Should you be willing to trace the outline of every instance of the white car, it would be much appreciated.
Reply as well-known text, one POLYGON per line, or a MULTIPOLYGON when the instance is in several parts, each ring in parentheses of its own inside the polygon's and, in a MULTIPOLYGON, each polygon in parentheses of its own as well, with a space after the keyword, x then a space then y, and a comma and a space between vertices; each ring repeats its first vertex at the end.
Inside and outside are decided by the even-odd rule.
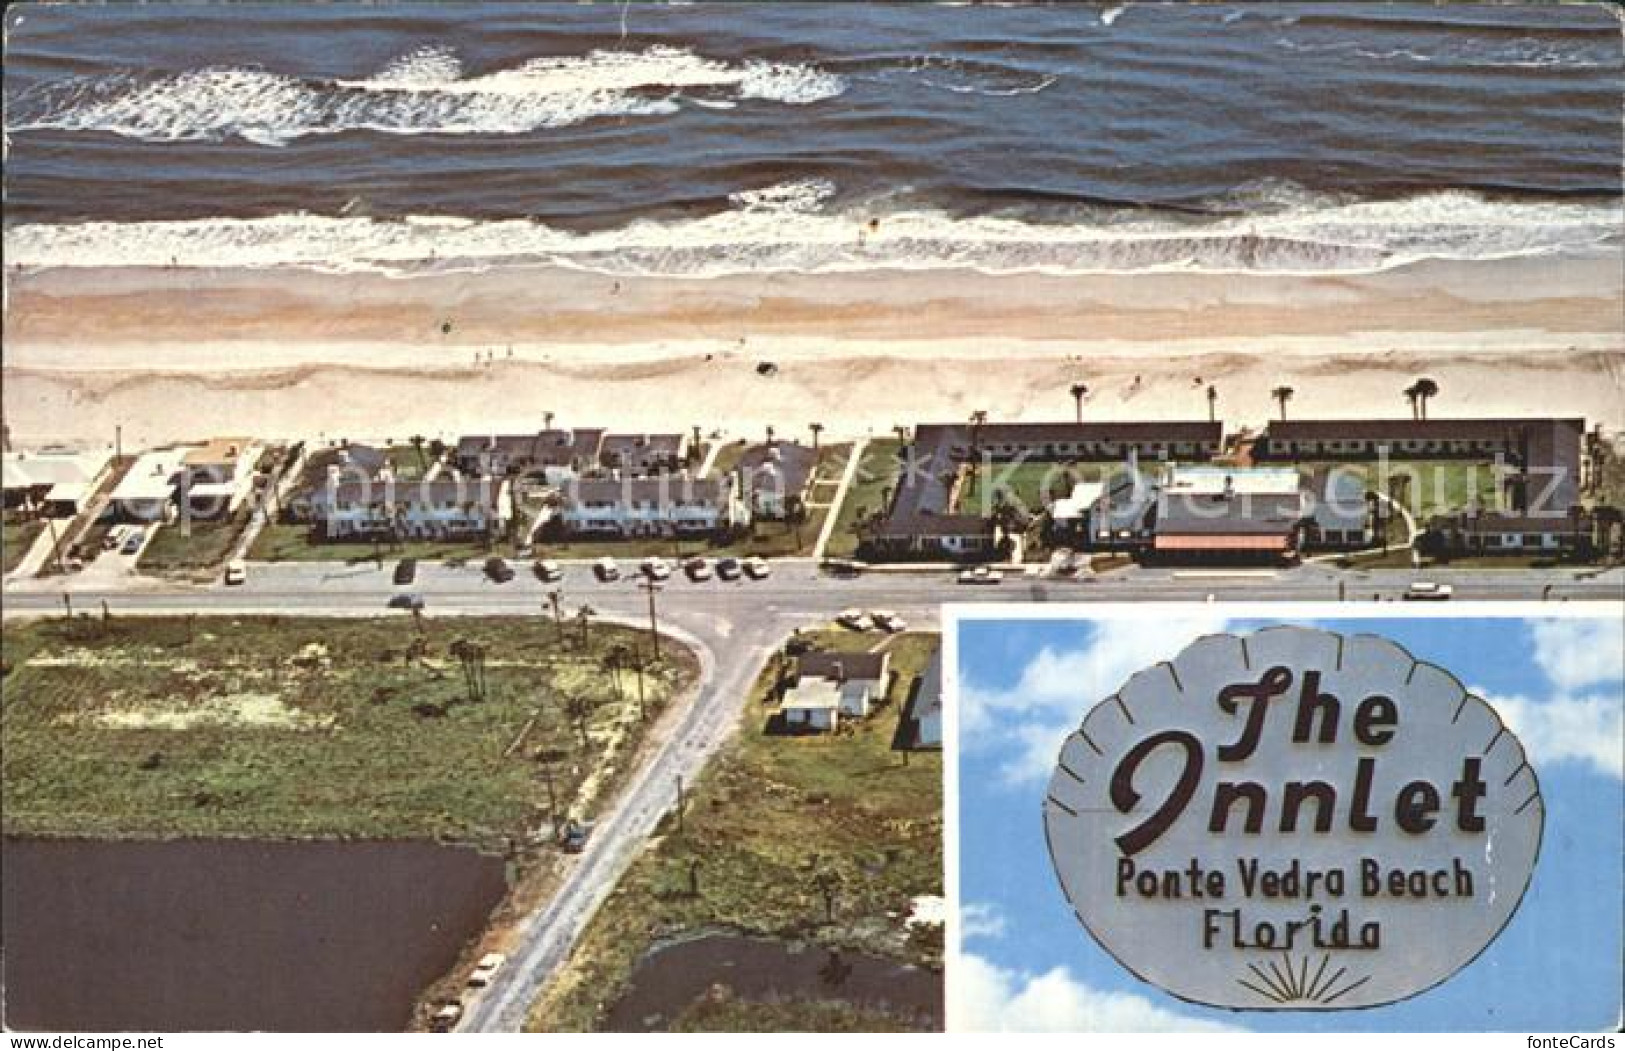
POLYGON ((620 568, 614 559, 606 556, 598 559, 594 564, 594 572, 601 581, 613 581, 620 579, 620 568))
POLYGON ((504 964, 507 958, 504 953, 492 952, 482 956, 470 974, 468 980, 469 985, 475 987, 482 987, 487 986, 504 964))
POLYGON ((1003 573, 986 566, 979 566, 959 572, 957 580, 961 584, 999 584, 1003 578, 1003 573))
POLYGON ((558 561, 550 559, 542 559, 536 561, 533 566, 534 575, 543 583, 555 583, 563 580, 563 569, 558 561))
POLYGON ((430 1025, 431 1030, 435 1032, 448 1032, 453 1029, 460 1020, 463 1014, 463 1007, 461 1003, 456 1001, 450 1001, 442 1004, 431 1016, 430 1025))
POLYGON ((872 610, 869 616, 875 626, 888 633, 899 633, 905 631, 907 627, 906 622, 894 612, 889 610, 872 610))
POLYGON ((1412 582, 1402 596, 1404 601, 1447 601, 1452 598, 1453 590, 1451 585, 1425 581, 1412 582))
POLYGON ((869 616, 859 609, 849 608, 841 612, 836 618, 836 623, 851 630, 862 632, 870 630, 874 625, 869 616))
POLYGON ((640 569, 652 581, 665 581, 671 576, 671 566, 665 559, 655 556, 650 556, 642 561, 640 569))
POLYGON ((226 565, 223 580, 226 585, 243 585, 246 581, 247 571, 245 562, 241 560, 233 560, 226 565))
POLYGON ((764 579, 770 575, 772 569, 767 561, 759 556, 753 556, 744 560, 743 565, 745 574, 753 579, 764 579))

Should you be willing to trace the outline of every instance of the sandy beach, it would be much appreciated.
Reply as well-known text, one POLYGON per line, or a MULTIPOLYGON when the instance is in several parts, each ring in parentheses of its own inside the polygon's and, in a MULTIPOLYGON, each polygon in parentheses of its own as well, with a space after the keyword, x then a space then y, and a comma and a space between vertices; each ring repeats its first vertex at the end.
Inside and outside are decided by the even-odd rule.
POLYGON ((1327 276, 1173 273, 1002 276, 946 271, 630 279, 541 267, 392 277, 279 270, 62 268, 7 274, 4 416, 18 445, 106 438, 119 423, 128 442, 148 443, 245 430, 269 436, 378 437, 535 429, 548 410, 562 423, 753 434, 771 423, 781 433, 801 433, 815 419, 835 434, 885 433, 895 424, 962 418, 980 408, 996 419, 1066 419, 1072 415, 1071 383, 1089 384, 1084 414, 1096 419, 1204 418, 1208 383, 1219 388, 1218 414, 1232 426, 1261 424, 1277 412, 1269 391, 1283 383, 1296 389, 1288 412, 1297 416, 1404 415, 1402 388, 1424 373, 1441 384, 1435 415, 1580 414, 1614 429, 1625 425, 1625 301, 1617 259, 1422 264, 1373 274, 1327 276))

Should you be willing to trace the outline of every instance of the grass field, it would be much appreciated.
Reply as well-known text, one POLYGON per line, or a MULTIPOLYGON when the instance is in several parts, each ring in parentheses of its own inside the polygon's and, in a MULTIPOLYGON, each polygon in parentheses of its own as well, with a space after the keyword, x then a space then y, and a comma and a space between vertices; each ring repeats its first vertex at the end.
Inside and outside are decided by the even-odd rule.
POLYGON ((216 520, 198 520, 191 523, 189 534, 178 521, 159 526, 141 553, 137 564, 140 571, 148 573, 210 573, 221 567, 241 537, 253 514, 252 506, 247 501, 235 514, 216 520))
MULTIPOLYGON (((531 1016, 531 1027, 559 1032, 594 1029, 618 996, 637 961, 654 942, 688 932, 723 929, 835 946, 940 967, 941 936, 910 934, 903 922, 914 896, 943 894, 941 758, 937 753, 904 754, 891 750, 898 717, 938 637, 909 633, 890 640, 896 675, 885 702, 850 732, 820 736, 774 737, 763 732, 774 705, 768 702, 784 658, 771 660, 747 705, 740 730, 691 790, 681 831, 671 815, 598 913, 569 962, 531 1016), (822 878, 836 880, 834 923, 826 922, 822 878), (699 893, 690 893, 691 866, 699 893)), ((734 1004, 725 1011, 727 1028, 753 1028, 750 1015, 770 1026, 786 1006, 734 1004)), ((878 636, 822 631, 812 636, 816 644, 866 649, 880 641, 878 636)), ((698 1006, 677 1023, 723 1027, 698 1006)))
POLYGON ((18 565, 28 552, 35 540, 45 528, 44 520, 33 519, 24 521, 16 521, 6 520, 0 530, 0 560, 4 560, 0 572, 8 573, 18 565))
POLYGON ((825 554, 831 557, 848 557, 855 553, 858 543, 855 527, 862 516, 885 509, 883 498, 887 489, 894 490, 902 467, 898 457, 900 442, 894 438, 870 440, 865 447, 851 486, 837 512, 837 517, 825 554))
MULTIPOLYGON (((643 729, 632 683, 621 700, 601 662, 614 646, 638 646, 640 633, 613 626, 592 626, 584 644, 577 628, 564 641, 544 618, 425 619, 421 660, 408 652, 418 633, 405 615, 381 619, 215 618, 82 618, 7 625, 3 636, 4 700, 0 768, 6 834, 442 837, 495 844, 548 818, 547 796, 536 754, 549 760, 560 802, 587 816, 608 793, 643 729), (458 639, 485 647, 485 698, 471 701, 453 645, 458 639), (587 743, 566 708, 573 697, 584 702, 587 743)), ((655 710, 695 677, 692 655, 670 645, 665 663, 646 673, 647 693, 655 710)))
POLYGON ((1052 500, 1051 489, 1070 495, 1071 486, 1064 483, 1069 476, 1073 483, 1097 481, 1115 472, 1123 472, 1127 469, 1120 463, 1066 463, 1032 462, 1031 463, 983 465, 975 468, 960 491, 957 511, 990 516, 994 505, 994 493, 1002 491, 1010 501, 1015 502, 1030 514, 1039 515, 1052 500))
POLYGON ((264 528, 251 547, 248 558, 258 561, 307 561, 372 562, 377 550, 387 564, 408 556, 426 562, 462 561, 479 562, 494 555, 507 557, 513 555, 513 545, 499 539, 489 545, 477 540, 405 540, 395 546, 385 543, 376 548, 370 542, 319 542, 311 539, 309 527, 301 524, 271 523, 264 528))
POLYGON ((1431 516, 1456 513, 1466 508, 1475 498, 1481 507, 1489 510, 1498 506, 1497 483, 1492 464, 1485 462, 1465 462, 1452 460, 1389 461, 1386 465, 1363 462, 1321 462, 1305 461, 1296 465, 1308 471, 1336 467, 1360 477, 1364 486, 1394 496, 1393 480, 1403 479, 1400 501, 1422 525, 1431 516))

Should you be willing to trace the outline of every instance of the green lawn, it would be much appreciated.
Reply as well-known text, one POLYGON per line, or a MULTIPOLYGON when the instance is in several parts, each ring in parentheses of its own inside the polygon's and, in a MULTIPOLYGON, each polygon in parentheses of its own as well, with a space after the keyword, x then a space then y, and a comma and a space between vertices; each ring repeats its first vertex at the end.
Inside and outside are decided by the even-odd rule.
POLYGON ((1036 517, 1052 502, 1051 491, 1061 491, 1070 496, 1071 485, 1065 483, 1069 476, 1072 483, 1098 481, 1115 473, 1125 472, 1126 468, 1120 463, 1067 463, 1030 462, 1017 464, 991 464, 975 468, 960 491, 957 511, 991 515, 995 493, 1001 492, 1036 517))
POLYGON ((46 528, 45 521, 37 519, 14 521, 8 519, 3 524, 3 531, 0 531, 0 561, 4 561, 0 572, 8 573, 16 567, 26 555, 35 540, 46 528))
POLYGON ((1490 462, 1466 462, 1455 460, 1417 460, 1413 461, 1391 461, 1386 465, 1364 462, 1325 462, 1305 461, 1295 465, 1306 470, 1337 467, 1360 477, 1364 486, 1391 496, 1396 496, 1395 481, 1401 479, 1400 501, 1416 519, 1420 527, 1432 516, 1456 513, 1466 508, 1475 496, 1480 506, 1489 509, 1499 506, 1496 479, 1490 462))
MULTIPOLYGON (((646 636, 623 627, 593 626, 584 645, 577 628, 565 640, 546 618, 424 619, 422 659, 408 652, 418 632, 405 614, 376 619, 242 618, 81 618, 5 625, 1 772, 5 834, 442 837, 497 846, 547 817, 547 795, 536 756, 549 759, 561 805, 588 816, 608 794, 643 730, 632 684, 622 701, 600 663, 613 646, 646 646, 646 636), (469 700, 461 663, 450 649, 460 639, 486 648, 486 698, 469 700), (588 704, 586 746, 565 708, 571 697, 588 704)), ((665 662, 646 673, 651 715, 696 675, 693 656, 668 643, 665 662)))
POLYGON ((857 524, 866 515, 885 510, 883 498, 887 489, 895 490, 902 465, 898 457, 900 442, 894 438, 870 440, 865 447, 851 486, 837 512, 837 518, 825 554, 831 557, 851 557, 858 547, 857 524))
MULTIPOLYGON (((941 754, 893 752, 892 747, 902 709, 938 638, 934 635, 908 634, 890 639, 896 676, 884 704, 849 732, 818 736, 773 736, 764 732, 776 702, 771 689, 785 658, 774 656, 752 692, 739 730, 690 791, 681 831, 671 814, 594 919, 568 964, 532 1013, 530 1027, 552 1031, 590 1030, 599 1025, 640 956, 656 941, 702 930, 724 929, 864 951, 940 968, 941 936, 910 934, 903 924, 913 897, 943 893, 941 754), (819 877, 827 874, 836 880, 834 922, 827 922, 819 877), (692 865, 699 891, 689 893, 692 865)), ((736 1005, 712 1019, 702 1005, 681 1016, 678 1025, 749 1029, 781 1017, 784 1004, 736 1005)), ((881 641, 881 636, 823 631, 807 636, 820 643, 867 649, 881 641)))
POLYGON ((320 542, 312 539, 309 527, 300 524, 272 523, 265 526, 250 549, 248 558, 258 561, 325 561, 366 562, 374 560, 376 550, 387 563, 408 556, 428 563, 452 560, 481 561, 493 555, 509 556, 513 555, 513 546, 500 540, 489 546, 479 541, 425 540, 406 540, 395 546, 385 543, 376 548, 371 542, 320 542))
POLYGON ((138 561, 138 570, 148 573, 188 573, 212 575, 226 560, 242 535, 253 513, 251 505, 247 501, 235 514, 214 521, 198 520, 191 523, 189 533, 178 520, 157 527, 150 541, 146 544, 138 561))

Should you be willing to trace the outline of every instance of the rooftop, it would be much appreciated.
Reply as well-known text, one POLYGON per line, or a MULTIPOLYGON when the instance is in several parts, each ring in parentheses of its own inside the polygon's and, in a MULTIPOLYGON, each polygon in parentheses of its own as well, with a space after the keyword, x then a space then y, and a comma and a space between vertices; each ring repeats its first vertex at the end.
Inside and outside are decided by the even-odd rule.
POLYGON ((797 675, 803 681, 813 678, 851 680, 877 680, 884 676, 889 657, 886 653, 830 651, 817 651, 803 654, 797 660, 797 675))
POLYGON ((240 456, 253 444, 253 439, 242 437, 215 437, 203 444, 190 448, 181 459, 186 466, 205 466, 227 464, 235 464, 240 456))

